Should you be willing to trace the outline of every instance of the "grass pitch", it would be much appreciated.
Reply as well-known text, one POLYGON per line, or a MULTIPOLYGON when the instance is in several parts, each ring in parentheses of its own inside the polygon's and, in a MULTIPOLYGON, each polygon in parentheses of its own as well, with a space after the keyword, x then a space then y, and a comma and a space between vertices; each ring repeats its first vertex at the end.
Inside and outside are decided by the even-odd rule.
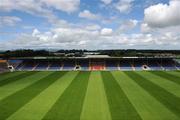
POLYGON ((66 72, 54 72, 47 71, 43 72, 17 72, 0 74, 0 120, 38 120, 42 119, 47 120, 180 120, 180 71, 148 71, 150 72, 142 71, 130 71, 126 72, 118 71, 104 71, 82 72, 78 71, 66 72))

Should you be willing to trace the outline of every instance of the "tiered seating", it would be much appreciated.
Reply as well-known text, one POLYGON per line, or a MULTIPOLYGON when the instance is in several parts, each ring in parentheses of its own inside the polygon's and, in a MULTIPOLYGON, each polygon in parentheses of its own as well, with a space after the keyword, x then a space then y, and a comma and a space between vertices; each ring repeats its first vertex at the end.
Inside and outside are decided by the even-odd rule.
POLYGON ((162 65, 165 70, 176 70, 178 68, 176 68, 174 63, 172 62, 174 61, 168 60, 164 61, 162 61, 162 65))
POLYGON ((24 61, 20 60, 8 60, 9 65, 11 65, 15 68, 14 69, 20 64, 24 61))
POLYGON ((106 69, 109 70, 118 70, 118 61, 106 61, 106 69))
POLYGON ((66 60, 63 62, 63 70, 74 70, 75 64, 75 62, 74 61, 66 60))
POLYGON ((105 70, 105 67, 104 62, 91 62, 90 65, 90 70, 105 70))
POLYGON ((141 63, 137 61, 134 63, 135 70, 142 70, 143 63, 141 63))
POLYGON ((180 62, 178 62, 174 60, 173 61, 173 66, 177 69, 175 70, 180 70, 180 62))
POLYGON ((0 60, 0 73, 3 72, 4 72, 8 71, 8 67, 6 61, 4 60, 0 60))
POLYGON ((61 62, 57 60, 53 60, 49 61, 45 60, 25 60, 19 64, 16 68, 16 70, 106 70, 104 69, 111 70, 173 70, 180 69, 180 63, 171 59, 158 59, 155 58, 151 59, 128 59, 123 59, 119 61, 120 60, 111 59, 113 60, 107 59, 106 61, 101 59, 94 59, 90 61, 91 60, 83 59, 81 60, 67 59, 62 62, 61 62))
POLYGON ((144 69, 143 66, 148 66, 144 63, 146 62, 142 60, 135 60, 134 63, 135 70, 143 70, 144 69))
POLYGON ((48 70, 61 70, 62 65, 61 62, 52 62, 52 64, 51 62, 48 70))
POLYGON ((126 70, 124 71, 128 70, 126 71, 130 70, 134 70, 133 69, 129 61, 120 61, 120 69, 122 70, 126 70))
POLYGON ((175 66, 179 71, 180 69, 180 59, 174 59, 173 61, 175 66))
POLYGON ((47 70, 49 63, 49 62, 44 61, 40 61, 36 67, 35 70, 47 70))
POLYGON ((36 62, 32 61, 27 61, 21 68, 21 70, 33 70, 33 68, 38 64, 36 62))
POLYGON ((89 61, 85 60, 87 61, 83 60, 82 61, 78 61, 77 66, 78 64, 81 68, 81 70, 89 70, 89 61))
POLYGON ((178 68, 180 71, 180 64, 178 63, 176 63, 177 70, 178 68))
POLYGON ((149 66, 151 70, 162 70, 162 68, 159 62, 154 60, 148 62, 148 66, 149 66))
POLYGON ((26 64, 30 64, 26 61, 22 61, 15 69, 16 70, 25 70, 23 69, 26 64))
POLYGON ((18 70, 22 70, 20 69, 27 63, 23 61, 24 62, 22 62, 14 69, 18 70))

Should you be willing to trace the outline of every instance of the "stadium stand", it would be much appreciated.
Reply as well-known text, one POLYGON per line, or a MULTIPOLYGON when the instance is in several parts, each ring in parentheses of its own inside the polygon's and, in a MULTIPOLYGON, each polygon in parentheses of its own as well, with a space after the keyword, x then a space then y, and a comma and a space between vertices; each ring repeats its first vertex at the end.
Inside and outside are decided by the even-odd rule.
POLYGON ((74 70, 75 68, 75 61, 71 60, 64 60, 63 63, 63 70, 74 70))
POLYGON ((8 60, 8 64, 14 67, 14 69, 20 64, 22 63, 22 60, 8 60))
POLYGON ((100 60, 96 61, 90 61, 90 70, 105 70, 105 61, 103 60, 100 60))
POLYGON ((180 63, 176 64, 176 68, 179 70, 180 70, 180 64, 178 64, 180 63))
POLYGON ((162 65, 165 70, 175 70, 176 69, 175 62, 170 60, 164 60, 166 61, 162 61, 162 65))
POLYGON ((133 62, 134 64, 135 70, 142 70, 142 67, 144 64, 142 60, 137 61, 133 62))
POLYGON ((176 69, 180 70, 180 59, 174 59, 176 69))
POLYGON ((149 60, 148 63, 148 67, 152 70, 163 70, 163 67, 160 65, 159 60, 149 60))
MULTIPOLYGON (((33 69, 37 70, 47 70, 49 63, 50 62, 45 61, 41 61, 37 64, 36 68, 33 69)), ((34 65, 34 67, 35 67, 35 66, 34 65)))
POLYGON ((135 70, 149 70, 150 69, 147 64, 148 61, 143 59, 138 59, 140 60, 137 59, 133 61, 133 64, 135 68, 135 70))
POLYGON ((176 68, 179 70, 180 70, 180 64, 178 64, 180 63, 176 64, 176 68))
POLYGON ((50 62, 48 70, 61 70, 62 68, 62 63, 58 61, 55 61, 51 63, 50 62))
POLYGON ((106 69, 109 70, 119 70, 119 62, 116 60, 107 60, 106 63, 106 69))
POLYGON ((130 61, 128 60, 121 60, 120 63, 120 70, 126 71, 131 70, 133 70, 133 68, 130 61))
POLYGON ((22 70, 20 69, 24 70, 22 69, 23 67, 26 63, 26 61, 23 61, 14 69, 18 70, 22 70))
MULTIPOLYGON (((79 69, 81 70, 89 70, 89 61, 88 60, 79 60, 76 62, 76 66, 79 66, 80 67, 79 69)), ((77 67, 76 67, 77 68, 77 67)))
POLYGON ((21 68, 21 70, 34 70, 35 66, 36 68, 37 63, 34 61, 28 61, 25 63, 24 64, 21 68))
POLYGON ((8 67, 7 62, 6 60, 0 60, 0 73, 4 72, 9 71, 8 67))
POLYGON ((124 59, 71 59, 51 60, 49 61, 45 59, 46 60, 23 60, 16 68, 16 70, 59 70, 120 70, 124 71, 135 70, 175 70, 180 69, 180 63, 172 59, 160 59, 156 58, 150 59, 140 58, 128 59, 122 58, 124 59))

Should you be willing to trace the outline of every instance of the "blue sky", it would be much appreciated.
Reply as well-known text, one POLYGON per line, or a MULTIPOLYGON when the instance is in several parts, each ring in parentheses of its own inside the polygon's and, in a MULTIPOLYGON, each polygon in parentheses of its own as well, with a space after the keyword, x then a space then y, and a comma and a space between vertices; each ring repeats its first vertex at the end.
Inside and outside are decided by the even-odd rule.
POLYGON ((20 49, 24 48, 37 49, 45 48, 64 49, 180 49, 180 33, 177 31, 180 30, 180 9, 179 11, 180 4, 180 0, 22 0, 0 0, 0 49, 4 50, 9 49, 20 49))

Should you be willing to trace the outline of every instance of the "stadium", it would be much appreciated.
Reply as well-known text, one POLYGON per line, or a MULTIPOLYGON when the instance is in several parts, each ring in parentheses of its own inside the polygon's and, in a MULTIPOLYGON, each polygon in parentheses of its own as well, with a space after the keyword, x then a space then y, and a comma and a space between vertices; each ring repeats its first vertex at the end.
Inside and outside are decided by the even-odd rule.
POLYGON ((148 70, 178 70, 180 69, 180 65, 178 60, 174 60, 174 58, 170 58, 166 57, 162 58, 144 57, 111 57, 104 55, 90 55, 92 56, 80 57, 75 57, 61 58, 57 58, 55 59, 46 57, 42 58, 41 57, 31 58, 19 60, 9 60, 8 63, 8 67, 18 71, 26 71, 24 70, 33 71, 47 70, 50 71, 66 71, 71 70, 69 71, 76 70, 88 71, 95 70, 119 70, 123 71, 148 70))
POLYGON ((180 0, 0 0, 0 120, 180 120, 180 17, 180 0))
POLYGON ((71 120, 80 119, 84 120, 89 119, 89 120, 110 119, 142 119, 146 120, 163 119, 179 119, 180 107, 179 91, 180 77, 179 71, 180 67, 179 59, 175 54, 165 53, 152 56, 143 56, 117 57, 103 54, 96 52, 85 53, 77 56, 77 53, 68 57, 69 53, 62 53, 58 57, 57 53, 51 52, 51 54, 55 54, 55 56, 50 55, 38 57, 37 56, 25 57, 23 51, 21 57, 14 57, 14 51, 12 56, 8 53, 9 56, 2 56, 0 63, 1 69, 0 86, 0 119, 18 119, 16 120, 24 119, 58 119, 73 119, 71 120))

